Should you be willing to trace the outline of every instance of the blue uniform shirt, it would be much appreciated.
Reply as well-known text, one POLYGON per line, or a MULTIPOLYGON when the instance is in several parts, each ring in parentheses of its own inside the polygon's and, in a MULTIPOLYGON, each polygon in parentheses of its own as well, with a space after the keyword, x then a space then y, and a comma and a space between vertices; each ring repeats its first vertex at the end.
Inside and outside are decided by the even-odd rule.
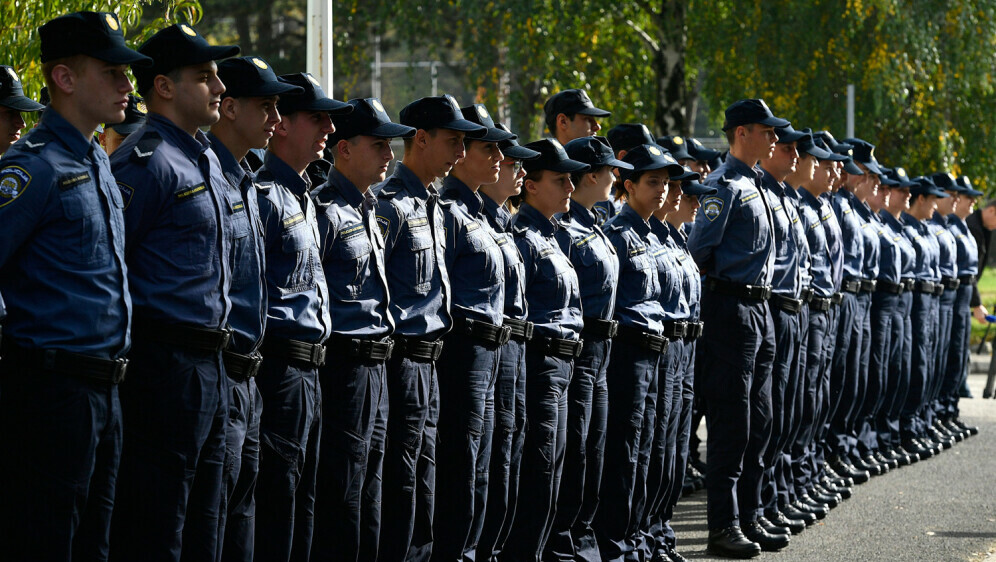
POLYGON ((861 277, 868 279, 877 279, 879 275, 879 263, 881 250, 878 224, 874 214, 866 204, 852 197, 852 207, 859 220, 861 236, 864 241, 864 252, 861 277))
POLYGON ((880 213, 873 213, 871 223, 878 236, 880 249, 878 273, 877 279, 896 283, 900 282, 902 275, 902 252, 898 242, 899 235, 895 233, 886 224, 880 213))
POLYGON ((684 223, 679 228, 667 222, 670 239, 683 252, 679 257, 679 263, 684 269, 685 281, 688 285, 685 297, 688 302, 690 320, 697 321, 700 316, 701 294, 701 274, 697 265, 687 250, 687 237, 684 231, 684 227, 688 226, 692 223, 684 223))
POLYGON ((386 269, 391 298, 391 315, 396 324, 395 333, 405 336, 423 338, 443 335, 451 327, 450 304, 450 287, 444 256, 444 220, 435 191, 427 189, 416 175, 402 163, 398 163, 393 174, 379 189, 376 216, 385 244, 386 269))
POLYGON ((36 349, 56 349, 104 358, 119 358, 129 351, 131 306, 125 261, 125 225, 122 213, 123 201, 115 183, 107 156, 95 141, 87 139, 52 107, 44 113, 38 126, 7 151, 0 163, 0 222, 3 226, 3 242, 0 246, 0 290, 4 295, 9 316, 5 320, 4 337, 22 347, 36 349))
MULTIPOLYGON (((977 242, 974 237, 970 233, 964 220, 960 218, 956 215, 952 214, 947 217, 948 221, 948 227, 955 239, 957 247, 957 270, 959 276, 974 275, 978 275, 979 271, 978 252, 977 242)), ((0 302, 0 307, 2 307, 2 302, 0 302)))
POLYGON ((841 229, 841 238, 843 253, 843 278, 861 278, 863 275, 865 243, 861 230, 861 222, 853 208, 855 200, 849 191, 841 189, 831 197, 834 212, 841 229))
POLYGON ((512 319, 523 320, 527 317, 527 304, 525 298, 525 275, 524 264, 511 232, 511 224, 512 216, 504 207, 499 205, 486 194, 480 193, 483 203, 483 211, 496 237, 496 243, 502 251, 504 264, 504 315, 512 319))
POLYGON ((256 190, 252 175, 244 162, 238 162, 224 144, 209 132, 208 137, 230 187, 227 194, 232 211, 231 216, 232 230, 231 257, 232 279, 229 295, 232 305, 228 321, 233 331, 230 347, 233 351, 243 354, 249 354, 256 350, 261 342, 265 328, 267 301, 263 273, 265 269, 265 253, 256 190))
POLYGON ((567 228, 558 232, 558 239, 562 238, 561 245, 570 258, 579 278, 583 309, 586 316, 607 321, 612 318, 619 275, 619 262, 614 248, 598 224, 596 215, 572 199, 569 212, 561 217, 567 228))
POLYGON ((652 255, 653 249, 649 224, 628 205, 624 205, 620 213, 611 218, 605 225, 605 232, 616 250, 620 263, 619 286, 617 291, 614 318, 624 325, 658 335, 663 332, 664 311, 660 303, 661 287, 656 264, 652 255))
POLYGON ((653 216, 648 221, 651 228, 651 242, 657 241, 653 252, 658 270, 658 276, 662 292, 660 300, 665 316, 665 321, 683 321, 688 319, 691 315, 689 299, 691 288, 688 278, 688 270, 684 263, 687 259, 687 253, 672 239, 669 225, 653 216))
POLYGON ((905 226, 904 232, 914 248, 916 253, 913 271, 914 276, 917 280, 939 282, 941 278, 938 265, 940 254, 940 250, 937 239, 930 231, 927 225, 907 213, 903 213, 902 218, 905 226))
POLYGON ((948 227, 948 219, 935 211, 933 217, 927 221, 927 225, 931 232, 937 239, 940 254, 939 259, 939 267, 941 278, 952 278, 960 276, 957 266, 957 261, 958 255, 957 244, 954 236, 948 227))
POLYGON ((591 212, 594 214, 596 222, 599 226, 603 226, 607 220, 611 218, 620 212, 625 202, 614 198, 614 188, 609 200, 599 201, 594 204, 591 212))
POLYGON ((452 287, 452 315, 498 325, 502 325, 504 305, 504 265, 502 252, 495 239, 495 234, 484 216, 482 197, 456 177, 449 175, 443 181, 443 187, 439 195, 445 228, 445 247, 446 267, 452 287))
POLYGON ((785 196, 786 187, 767 171, 762 169, 761 185, 763 194, 767 199, 773 220, 775 258, 771 283, 773 292, 793 298, 797 298, 802 285, 801 260, 802 254, 794 229, 799 221, 795 208, 788 203, 785 196))
POLYGON ((330 297, 329 310, 334 333, 347 336, 373 338, 387 335, 394 329, 389 310, 389 295, 383 255, 384 244, 375 220, 376 198, 369 188, 364 194, 339 171, 333 168, 329 171, 327 182, 311 193, 317 208, 317 219, 321 256, 330 297))
POLYGON ((525 275, 526 298, 529 303, 528 320, 534 323, 535 334, 544 337, 578 340, 583 326, 582 307, 578 277, 570 260, 564 253, 558 243, 555 235, 560 226, 542 215, 525 202, 513 219, 512 228, 515 243, 523 259, 525 275))
POLYGON ((805 189, 798 189, 800 200, 799 208, 809 250, 810 262, 811 287, 816 295, 823 298, 827 298, 833 295, 837 289, 833 274, 833 256, 831 252, 826 223, 820 214, 824 212, 833 215, 832 211, 824 207, 825 201, 813 195, 805 189))
POLYGON ((735 283, 766 286, 771 284, 774 266, 775 251, 771 212, 760 192, 760 172, 730 155, 722 165, 709 175, 706 185, 717 188, 717 194, 700 198, 701 210, 696 216, 695 225, 688 239, 688 247, 697 264, 707 275, 735 283))
POLYGON ((258 200, 266 250, 266 276, 268 299, 267 335, 311 343, 323 343, 331 333, 328 290, 320 257, 318 226, 315 206, 310 197, 310 180, 297 174, 287 163, 268 151, 257 175, 258 200))
POLYGON ((904 225, 900 221, 883 209, 879 211, 879 216, 882 220, 885 231, 896 247, 899 253, 900 271, 900 278, 904 279, 914 277, 914 268, 916 260, 916 252, 910 240, 904 233, 904 225))
POLYGON ((204 133, 200 132, 192 136, 161 115, 150 113, 144 126, 124 140, 111 157, 111 164, 125 203, 126 250, 130 286, 136 317, 148 322, 190 325, 220 330, 228 324, 231 303, 228 295, 232 279, 231 264, 232 219, 233 210, 228 197, 230 186, 204 133))

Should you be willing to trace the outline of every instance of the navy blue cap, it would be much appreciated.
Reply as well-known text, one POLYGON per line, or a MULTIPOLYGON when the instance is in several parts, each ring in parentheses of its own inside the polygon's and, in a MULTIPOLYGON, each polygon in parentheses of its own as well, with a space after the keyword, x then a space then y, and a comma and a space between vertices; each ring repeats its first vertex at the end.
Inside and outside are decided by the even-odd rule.
POLYGON ((663 136, 656 139, 656 144, 664 148, 678 161, 686 159, 695 160, 695 158, 687 151, 687 144, 684 138, 680 136, 667 137, 663 136))
POLYGON ((145 123, 147 111, 144 101, 139 97, 129 93, 128 96, 128 104, 125 110, 125 118, 123 122, 115 124, 106 124, 107 127, 112 129, 122 136, 126 136, 136 131, 145 123))
POLYGON ((716 188, 707 186, 696 181, 684 181, 682 184, 682 194, 699 197, 705 195, 712 195, 719 192, 716 188))
POLYGON ((838 142, 833 135, 828 131, 822 130, 813 132, 814 137, 823 141, 826 149, 839 154, 846 154, 850 156, 846 151, 853 148, 850 144, 838 142))
POLYGON ((910 189, 914 184, 910 179, 904 168, 900 167, 886 169, 886 175, 891 182, 884 182, 882 183, 888 187, 904 189, 902 188, 910 189))
POLYGON ((25 96, 18 75, 12 67, 4 65, 0 65, 0 106, 6 107, 21 112, 35 112, 43 110, 45 106, 25 96))
POLYGON ((638 123, 624 123, 615 126, 607 131, 606 136, 614 152, 627 151, 642 144, 654 144, 655 140, 648 128, 644 124, 638 123))
POLYGON ((607 166, 615 167, 628 170, 634 168, 630 164, 614 158, 614 153, 607 139, 603 137, 592 136, 577 138, 567 143, 564 147, 569 158, 589 165, 591 170, 607 166))
POLYGON ((957 181, 959 185, 963 188, 963 193, 968 196, 975 198, 983 197, 984 193, 973 188, 969 177, 964 175, 959 177, 957 181))
POLYGON ((890 175, 893 169, 883 166, 880 162, 879 167, 882 173, 879 175, 880 185, 886 187, 899 187, 901 183, 897 180, 893 179, 890 175))
POLYGON ((961 188, 957 183, 957 178, 952 174, 945 172, 937 172, 930 176, 931 181, 939 188, 946 191, 961 192, 961 188))
POLYGON ((681 176, 685 172, 685 168, 678 163, 663 147, 655 144, 644 144, 629 150, 622 160, 634 166, 632 170, 620 170, 620 175, 624 180, 630 178, 634 173, 652 170, 665 169, 668 174, 669 178, 681 176))
POLYGON ((152 58, 154 62, 149 67, 132 69, 138 83, 138 91, 143 93, 152 87, 154 78, 159 75, 165 75, 178 68, 202 64, 211 61, 223 60, 238 55, 240 51, 239 46, 212 46, 190 26, 181 23, 172 25, 159 31, 139 47, 139 52, 152 58))
POLYGON ((797 142, 796 148, 798 153, 802 155, 806 154, 814 157, 818 160, 828 160, 833 155, 829 151, 825 150, 816 144, 814 137, 810 134, 804 134, 797 142))
POLYGON ((547 117, 559 115, 561 113, 569 115, 580 114, 598 117, 605 117, 611 115, 611 112, 601 109, 595 107, 587 93, 583 90, 579 89, 567 89, 559 92, 548 99, 544 105, 544 112, 547 117))
POLYGON ((910 189, 912 195, 934 195, 940 198, 945 198, 950 196, 947 193, 935 185, 930 178, 923 176, 918 176, 911 181, 915 184, 910 189))
POLYGON ((775 132, 778 138, 777 143, 785 144, 798 141, 804 137, 810 134, 795 130, 790 124, 783 127, 776 127, 775 132))
POLYGON ((697 161, 701 161, 710 162, 720 157, 722 153, 721 151, 710 149, 703 145, 697 138, 687 137, 687 150, 692 157, 697 161))
POLYGON ((487 128, 483 126, 464 119, 460 107, 454 98, 449 95, 432 97, 424 97, 408 104, 400 111, 400 122, 405 125, 424 130, 441 129, 448 129, 466 133, 468 138, 478 138, 487 134, 487 128))
POLYGON ((517 138, 516 135, 497 127, 484 104, 474 104, 461 108, 461 113, 466 120, 481 126, 486 127, 486 133, 482 136, 472 138, 475 140, 486 142, 499 142, 517 138))
POLYGON ((871 172, 875 174, 881 175, 881 171, 878 163, 874 156, 874 152, 875 146, 861 139, 854 138, 844 139, 844 142, 853 147, 853 157, 855 161, 862 164, 871 172))
POLYGON ((222 97, 265 97, 293 93, 300 94, 305 91, 302 87, 280 81, 268 63, 259 57, 253 56, 227 59, 218 63, 218 76, 227 88, 222 97))
MULTIPOLYGON (((822 137, 811 134, 809 139, 800 140, 797 146, 800 153, 803 146, 806 146, 806 152, 817 157, 818 160, 824 161, 845 162, 845 169, 847 164, 851 160, 850 156, 838 154, 831 151, 822 137), (811 142, 813 148, 811 150, 806 143, 811 142), (813 153, 818 152, 818 154, 813 153)), ((864 175, 861 170, 851 165, 858 173, 854 175, 864 175)), ((809 131, 809 129, 804 129, 804 131, 809 131)))
POLYGON ((144 53, 136 52, 126 46, 122 29, 117 15, 106 12, 81 11, 68 14, 52 19, 38 29, 41 40, 41 63, 77 55, 86 55, 113 64, 127 64, 135 66, 151 66, 154 60, 144 53))
POLYGON ((342 140, 362 135, 380 138, 409 138, 415 135, 417 129, 407 126, 393 123, 378 98, 357 98, 348 101, 348 105, 353 108, 352 112, 334 115, 332 121, 336 129, 329 137, 330 145, 342 140))
MULTIPOLYGON (((513 138, 508 140, 499 142, 498 147, 502 152, 506 159, 515 160, 531 160, 539 157, 540 153, 536 151, 520 146, 516 140, 513 138)), ((497 127, 507 132, 512 132, 502 123, 497 123, 497 127)))
POLYGON ((680 174, 673 176, 669 176, 669 181, 697 181, 701 179, 701 174, 692 170, 686 166, 682 166, 683 170, 680 174))
POLYGON ((333 115, 350 113, 354 110, 352 105, 327 97, 319 82, 309 73, 284 74, 278 78, 282 83, 300 87, 301 91, 288 93, 281 96, 278 101, 278 109, 281 114, 287 115, 300 111, 325 111, 333 115))
POLYGON ((741 125, 758 124, 775 127, 785 127, 791 123, 787 120, 775 117, 762 99, 744 99, 734 103, 726 109, 723 130, 726 131, 741 125))
POLYGON ((523 165, 528 173, 544 170, 549 170, 560 173, 571 173, 589 170, 588 164, 570 159, 562 145, 556 139, 547 138, 529 143, 524 147, 539 153, 538 157, 524 161, 523 165))

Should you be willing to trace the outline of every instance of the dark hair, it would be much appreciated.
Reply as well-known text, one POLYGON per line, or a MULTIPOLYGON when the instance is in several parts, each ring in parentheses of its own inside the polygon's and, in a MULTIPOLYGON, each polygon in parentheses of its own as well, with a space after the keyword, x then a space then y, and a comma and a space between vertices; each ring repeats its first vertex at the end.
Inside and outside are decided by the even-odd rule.
MULTIPOLYGON (((405 152, 408 152, 411 148, 413 146, 415 135, 410 136, 403 139, 403 143, 405 152)), ((425 129, 426 133, 431 137, 435 137, 438 130, 434 128, 432 129, 425 129)))
POLYGON ((627 195, 625 187, 625 181, 628 180, 634 184, 638 183, 646 171, 634 171, 624 175, 622 173, 619 179, 616 180, 613 186, 614 192, 614 197, 616 201, 621 201, 623 197, 627 195))
POLYGON ((592 168, 585 171, 582 171, 571 173, 570 178, 575 187, 579 186, 581 181, 585 175, 593 173, 599 173, 605 168, 610 166, 600 166, 592 168))
MULTIPOLYGON (((734 143, 735 134, 737 127, 733 127, 725 131, 726 140, 731 147, 734 143)), ((749 124, 741 125, 744 127, 750 132, 752 132, 754 127, 753 123, 749 124)))
POLYGON ((991 199, 991 200, 987 202, 984 208, 996 208, 996 199, 991 199))
POLYGON ((551 135, 556 136, 556 124, 557 118, 560 114, 564 114, 568 120, 573 120, 576 114, 570 114, 561 112, 556 114, 546 115, 545 120, 548 128, 551 135))

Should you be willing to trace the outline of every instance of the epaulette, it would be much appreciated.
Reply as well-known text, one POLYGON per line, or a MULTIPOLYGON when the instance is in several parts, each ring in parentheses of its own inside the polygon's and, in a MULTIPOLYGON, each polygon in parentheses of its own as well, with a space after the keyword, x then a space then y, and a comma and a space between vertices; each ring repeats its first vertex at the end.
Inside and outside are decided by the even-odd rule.
POLYGON ((524 234, 528 232, 528 228, 526 226, 512 223, 511 228, 513 234, 524 234))
POLYGON ((43 130, 37 130, 24 137, 22 141, 22 150, 31 153, 37 153, 50 142, 56 139, 55 135, 49 130, 45 129, 43 130))
POLYGON ((156 148, 162 143, 162 139, 158 132, 152 129, 147 129, 143 135, 134 146, 130 158, 131 161, 142 165, 147 165, 152 156, 155 152, 156 148))
POLYGON ((400 188, 396 185, 391 185, 389 181, 385 181, 384 183, 380 184, 379 190, 374 189, 376 194, 379 199, 389 199, 394 197, 398 192, 400 188))
POLYGON ((271 189, 275 185, 275 181, 261 181, 257 180, 255 184, 257 191, 267 191, 271 189))

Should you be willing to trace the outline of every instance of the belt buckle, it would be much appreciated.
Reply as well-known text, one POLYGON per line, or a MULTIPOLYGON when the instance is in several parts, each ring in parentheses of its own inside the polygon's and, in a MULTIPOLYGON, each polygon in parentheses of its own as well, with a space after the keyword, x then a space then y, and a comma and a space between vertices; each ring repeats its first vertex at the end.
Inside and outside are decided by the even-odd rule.
POLYGON ((512 330, 510 326, 504 325, 499 328, 497 345, 501 346, 508 342, 511 336, 512 330))
POLYGON ((607 331, 607 338, 614 338, 618 333, 619 326, 619 322, 614 320, 610 320, 610 325, 607 331))
POLYGON ((326 347, 322 344, 313 344, 311 352, 311 360, 314 364, 318 366, 322 366, 325 364, 326 356, 326 347))
POLYGON ((437 361, 440 358, 443 346, 443 341, 437 340, 430 343, 432 347, 431 357, 433 361, 437 361))
POLYGON ((227 348, 231 338, 232 330, 228 328, 223 328, 225 329, 220 330, 221 336, 221 340, 219 350, 222 350, 227 348))
POLYGON ((249 363, 246 369, 245 375, 245 379, 254 378, 258 373, 263 358, 261 354, 255 351, 253 354, 249 356, 249 363))
POLYGON ((112 373, 110 382, 115 385, 120 383, 125 379, 127 368, 129 362, 127 358, 120 358, 115 360, 114 361, 114 369, 112 373))
POLYGON ((524 339, 528 340, 532 339, 534 332, 534 328, 535 324, 529 321, 525 321, 524 332, 524 339))

